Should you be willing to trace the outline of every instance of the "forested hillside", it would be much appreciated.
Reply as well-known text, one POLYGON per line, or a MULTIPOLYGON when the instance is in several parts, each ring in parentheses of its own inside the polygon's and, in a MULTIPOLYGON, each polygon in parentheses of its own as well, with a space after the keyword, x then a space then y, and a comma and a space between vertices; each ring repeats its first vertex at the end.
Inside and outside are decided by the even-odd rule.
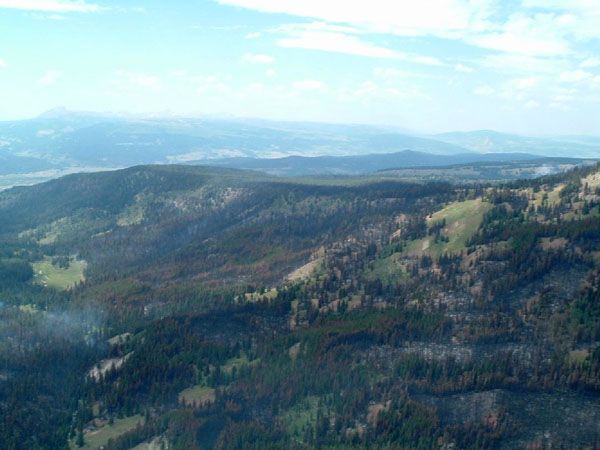
POLYGON ((72 175, 42 184, 0 192, 0 449, 307 449, 598 448, 600 436, 600 167, 580 167, 563 174, 496 184, 401 181, 390 178, 283 179, 245 171, 186 166, 141 166, 119 171, 72 175))

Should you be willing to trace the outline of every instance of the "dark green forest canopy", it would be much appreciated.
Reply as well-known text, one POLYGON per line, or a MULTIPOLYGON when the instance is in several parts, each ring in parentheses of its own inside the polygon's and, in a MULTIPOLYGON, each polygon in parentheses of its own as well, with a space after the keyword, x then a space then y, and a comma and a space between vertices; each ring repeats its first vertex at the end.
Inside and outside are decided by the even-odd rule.
POLYGON ((600 419, 600 174, 594 165, 563 174, 503 184, 420 182, 361 178, 281 179, 245 171, 186 166, 141 166, 112 172, 72 175, 39 185, 0 192, 0 449, 83 448, 130 449, 143 443, 177 449, 398 448, 594 448, 600 440, 597 424, 600 419))

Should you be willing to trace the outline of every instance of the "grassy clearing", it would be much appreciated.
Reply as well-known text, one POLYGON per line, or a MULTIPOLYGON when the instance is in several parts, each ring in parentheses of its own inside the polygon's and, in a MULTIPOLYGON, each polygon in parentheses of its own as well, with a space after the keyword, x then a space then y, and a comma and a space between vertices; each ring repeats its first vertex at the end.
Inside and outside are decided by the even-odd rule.
POLYGON ((131 449, 132 450, 164 450, 169 448, 167 439, 163 436, 158 436, 147 442, 141 443, 131 449))
POLYGON ((45 234, 46 235, 37 241, 41 245, 51 245, 55 243, 59 237, 60 235, 58 231, 56 229, 45 234))
POLYGON ((206 403, 213 403, 215 400, 215 389, 202 385, 197 385, 190 388, 186 389, 179 393, 178 399, 181 402, 188 405, 194 405, 198 406, 202 405, 206 403))
POLYGON ((311 255, 311 260, 307 263, 300 267, 296 269, 286 276, 286 280, 292 282, 304 279, 310 278, 317 270, 321 268, 325 258, 325 247, 321 247, 311 255))
POLYGON ((316 422, 319 397, 315 396, 308 396, 297 404, 284 412, 281 416, 282 422, 288 433, 292 435, 295 440, 302 442, 305 436, 305 431, 308 425, 311 425, 314 429, 316 422))
POLYGON ((468 200, 461 202, 453 202, 427 219, 428 226, 446 220, 446 225, 441 231, 441 235, 448 238, 448 242, 436 241, 434 236, 428 236, 424 238, 410 242, 406 248, 405 253, 418 256, 426 254, 434 257, 438 257, 445 253, 453 254, 458 253, 464 250, 467 240, 475 233, 481 222, 485 213, 491 209, 491 204, 480 199, 468 200))
POLYGON ((82 217, 64 217, 47 224, 40 225, 36 228, 25 231, 19 234, 19 237, 24 238, 33 239, 40 245, 51 245, 57 242, 61 238, 77 231, 86 226, 82 217))
POLYGON ((61 235, 61 229, 68 224, 68 218, 61 218, 49 224, 42 225, 36 228, 27 230, 19 233, 19 238, 32 239, 41 245, 50 245, 55 243, 61 235))
POLYGON ((104 375, 111 369, 119 369, 126 361, 131 355, 131 353, 129 353, 122 357, 104 359, 100 361, 93 367, 88 371, 88 376, 98 381, 104 375))
POLYGON ((583 364, 586 359, 589 355, 589 351, 585 349, 583 350, 574 350, 570 351, 568 356, 567 358, 569 363, 575 365, 579 365, 583 364))
POLYGON ((21 312, 29 314, 34 314, 40 311, 36 305, 30 304, 22 304, 24 305, 19 305, 18 308, 21 312))
POLYGON ((241 367, 245 365, 252 366, 259 363, 260 359, 249 360, 246 354, 241 353, 239 357, 232 358, 228 360, 225 364, 221 366, 221 369, 224 373, 231 374, 234 368, 237 370, 241 367))
POLYGON ((584 187, 587 184, 589 188, 594 189, 598 187, 600 187, 600 171, 589 175, 586 177, 581 179, 581 182, 584 187))
POLYGON ((403 280, 408 279, 408 273, 405 264, 402 262, 400 253, 395 253, 388 257, 375 260, 367 270, 365 274, 368 279, 373 280, 377 279, 381 280, 383 284, 391 284, 403 280))
POLYGON ((130 338, 132 338, 133 334, 129 332, 125 332, 125 333, 120 334, 107 339, 107 342, 112 346, 125 344, 130 338))
POLYGON ((43 260, 33 263, 34 277, 34 282, 43 286, 60 290, 66 290, 71 288, 85 279, 84 272, 88 264, 84 260, 71 259, 68 268, 63 268, 53 265, 51 257, 45 257, 43 260))
MULTIPOLYGON (((541 189, 540 191, 534 193, 532 189, 528 189, 527 192, 529 196, 533 196, 533 200, 531 202, 534 206, 539 207, 545 205, 553 207, 560 203, 560 195, 561 191, 565 188, 565 184, 559 184, 554 188, 550 190, 541 189)), ((547 186, 546 189, 550 189, 547 186)))
POLYGON ((143 416, 139 415, 133 416, 121 419, 115 419, 113 424, 111 426, 107 423, 93 431, 84 432, 84 441, 85 443, 83 447, 79 447, 75 444, 75 440, 70 441, 70 448, 73 450, 80 448, 84 450, 94 450, 99 449, 106 445, 110 439, 113 439, 135 428, 139 424, 143 424, 143 416))
POLYGON ((250 293, 245 293, 244 296, 245 300, 249 302, 255 302, 263 300, 272 300, 276 298, 278 293, 277 288, 272 288, 262 293, 258 291, 250 293))
POLYGON ((296 281, 310 277, 317 268, 322 262, 322 257, 309 262, 306 264, 291 272, 286 278, 289 281, 296 281))
POLYGON ((568 240, 564 238, 557 238, 553 239, 549 238, 541 238, 540 243, 540 247, 545 250, 560 250, 565 248, 568 243, 568 240))
POLYGON ((139 224, 143 221, 144 217, 144 210, 142 206, 138 204, 134 204, 126 208, 121 212, 117 218, 117 225, 122 227, 135 225, 139 224))
POLYGON ((559 204, 560 202, 560 195, 561 191, 565 188, 565 184, 561 184, 549 192, 548 193, 548 202, 549 206, 555 206, 559 204))

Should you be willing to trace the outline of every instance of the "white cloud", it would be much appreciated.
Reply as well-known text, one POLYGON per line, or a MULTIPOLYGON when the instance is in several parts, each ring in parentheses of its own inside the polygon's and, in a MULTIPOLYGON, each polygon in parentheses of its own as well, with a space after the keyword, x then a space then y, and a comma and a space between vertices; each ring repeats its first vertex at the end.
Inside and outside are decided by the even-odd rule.
POLYGON ((57 12, 67 13, 70 12, 95 12, 101 9, 99 5, 87 3, 82 0, 68 1, 70 0, 0 0, 0 8, 6 8, 26 10, 36 11, 57 12))
POLYGON ((538 77, 524 77, 526 78, 521 78, 513 80, 513 83, 514 87, 520 90, 526 90, 534 87, 537 86, 540 80, 538 77))
POLYGON ((592 74, 584 70, 578 69, 578 70, 562 72, 559 76, 559 80, 565 82, 572 83, 576 83, 594 78, 592 74))
POLYGON ((284 14, 340 24, 351 24, 369 32, 394 34, 406 36, 421 36, 426 35, 447 36, 477 25, 483 16, 487 16, 490 12, 485 2, 462 0, 425 0, 403 4, 393 0, 372 0, 368 2, 340 0, 302 0, 218 0, 220 3, 264 12, 284 14))
POLYGON ((59 21, 66 20, 66 16, 61 14, 44 14, 32 13, 38 18, 44 20, 50 20, 59 21))
POLYGON ((545 73, 554 75, 556 73, 567 68, 567 62, 561 58, 542 58, 530 55, 502 53, 485 55, 481 61, 481 65, 498 71, 519 72, 527 71, 529 73, 545 73))
POLYGON ((159 89, 161 84, 160 82, 160 78, 154 75, 120 70, 116 72, 119 78, 116 83, 119 87, 123 88, 132 87, 138 87, 155 90, 159 89))
POLYGON ((384 77, 377 80, 366 80, 354 86, 346 86, 338 88, 335 91, 338 100, 345 102, 354 102, 358 101, 363 103, 375 100, 376 102, 386 103, 390 101, 395 101, 399 98, 407 99, 408 98, 418 98, 421 100, 431 100, 428 96, 421 92, 418 87, 410 84, 404 83, 400 80, 393 78, 386 78, 384 77))
POLYGON ((308 79, 304 80, 298 81, 292 84, 293 88, 299 90, 319 90, 323 88, 324 87, 324 83, 317 80, 308 79))
POLYGON ((600 20, 600 2, 593 0, 524 0, 522 5, 526 8, 537 8, 554 11, 564 16, 571 17, 571 20, 565 19, 557 24, 562 27, 564 31, 573 35, 578 39, 586 40, 600 37, 600 28, 598 24, 600 20))
POLYGON ((551 102, 549 106, 553 109, 561 111, 570 111, 572 108, 569 106, 559 102, 551 102))
POLYGON ((474 71, 474 69, 473 68, 460 63, 459 63, 454 66, 454 70, 460 72, 466 73, 470 73, 474 71))
POLYGON ((179 82, 191 84, 195 90, 196 93, 201 94, 212 92, 217 92, 221 94, 230 93, 230 88, 227 83, 228 78, 213 74, 207 75, 193 75, 184 70, 173 70, 168 73, 179 82))
POLYGON ((7 67, 7 64, 5 60, 1 58, 0 59, 0 69, 7 67))
POLYGON ((242 56, 243 61, 248 62, 254 64, 270 64, 274 62, 274 58, 270 55, 262 54, 247 53, 242 56))
POLYGON ((44 86, 50 86, 55 84, 62 76, 62 72, 55 70, 47 70, 42 77, 38 80, 38 84, 44 86))
POLYGON ((528 77, 513 78, 501 83, 501 88, 498 92, 499 96, 509 101, 524 104, 531 99, 531 95, 539 85, 544 88, 540 91, 548 94, 549 89, 548 80, 544 78, 536 76, 526 76, 528 77))
POLYGON ((326 32, 307 32, 300 35, 281 39, 277 42, 280 46, 288 48, 300 48, 318 50, 348 54, 380 58, 398 58, 398 53, 387 48, 381 47, 362 41, 357 37, 340 33, 326 32))
MULTIPOLYGON (((278 42, 285 47, 303 48, 382 58, 397 59, 424 64, 441 64, 440 60, 430 56, 408 55, 391 46, 378 44, 364 37, 369 34, 379 36, 386 35, 422 37, 427 36, 463 41, 468 44, 498 52, 484 57, 510 58, 527 57, 534 61, 539 68, 526 70, 551 72, 554 61, 574 57, 578 52, 577 46, 592 39, 600 38, 600 0, 522 0, 518 2, 502 2, 498 0, 422 0, 418 2, 400 2, 394 0, 349 1, 345 0, 215 0, 219 3, 263 12, 281 14, 316 21, 312 23, 294 24, 295 29, 279 30, 287 36, 278 42)), ((517 64, 510 68, 524 70, 525 66, 517 64)), ((457 65, 454 70, 461 71, 462 66, 457 65)))
POLYGON ((376 83, 370 80, 368 80, 363 83, 359 88, 355 90, 354 95, 360 97, 370 95, 372 95, 378 92, 380 88, 379 87, 376 83))
POLYGON ((575 101, 579 90, 569 87, 571 88, 560 88, 556 89, 554 94, 552 97, 552 102, 559 104, 563 104, 575 101))
MULTIPOLYGON (((206 27, 207 29, 219 31, 233 31, 242 29, 244 27, 241 25, 212 25, 214 26, 210 26, 206 27)), ((200 28, 204 28, 201 26, 197 27, 200 28)))
POLYGON ((247 86, 247 88, 248 90, 256 92, 260 91, 264 91, 265 87, 265 85, 261 83, 255 82, 251 83, 247 86))
POLYGON ((534 109, 539 107, 539 103, 533 100, 528 100, 524 105, 525 108, 528 109, 534 109))
POLYGON ((261 34, 260 32, 252 32, 248 33, 244 36, 245 38, 250 40, 252 39, 256 39, 260 38, 261 34))
POLYGON ((273 69, 268 69, 265 71, 265 75, 269 77, 272 77, 276 75, 276 71, 273 69))
POLYGON ((501 26, 499 31, 477 34, 467 37, 467 41, 479 46, 508 53, 540 56, 549 55, 561 55, 570 51, 569 43, 560 32, 560 20, 566 16, 558 17, 554 14, 537 14, 532 16, 521 13, 515 13, 501 26))
POLYGON ((366 41, 357 36, 357 30, 347 27, 317 23, 309 24, 293 24, 276 28, 272 32, 284 34, 286 36, 277 41, 279 46, 287 48, 298 48, 307 49, 385 59, 395 59, 418 64, 442 66, 443 62, 433 57, 421 55, 415 55, 401 52, 366 41))
POLYGON ((293 35, 297 33, 312 31, 352 34, 364 34, 364 32, 358 28, 350 26, 333 24, 322 22, 304 22, 300 23, 294 23, 284 24, 270 30, 271 32, 287 34, 293 35))
POLYGON ((483 85, 476 87, 473 91, 475 95, 482 96, 489 96, 495 93, 495 89, 488 85, 483 85))
POLYGON ((600 66, 600 58, 596 57, 591 57, 586 59, 580 63, 580 66, 584 68, 594 68, 600 66))
POLYGON ((397 59, 406 60, 404 61, 420 64, 434 66, 442 66, 446 64, 439 59, 434 57, 421 55, 400 54, 397 59))
POLYGON ((390 79, 397 78, 419 78, 427 76, 422 74, 421 74, 401 69, 385 67, 378 67, 373 70, 373 74, 378 77, 390 79))
MULTIPOLYGON (((591 102, 600 87, 593 77, 600 76, 594 68, 600 67, 600 57, 589 50, 596 39, 600 39, 600 0, 520 0, 512 2, 497 0, 422 0, 418 2, 399 2, 395 0, 372 0, 368 2, 340 0, 214 0, 220 3, 263 12, 289 16, 292 23, 266 31, 278 35, 276 42, 280 47, 313 50, 405 62, 420 65, 445 67, 460 73, 483 73, 488 68, 503 79, 494 79, 495 88, 485 85, 483 78, 474 90, 477 95, 496 95, 511 102, 514 111, 526 104, 533 91, 540 104, 551 105, 552 97, 560 85, 577 83, 582 90, 576 99, 591 102), (478 61, 473 58, 473 52, 463 53, 457 48, 443 54, 411 54, 406 48, 420 48, 419 53, 438 47, 426 36, 461 42, 484 50, 478 61), (408 40, 407 36, 421 38, 408 40)), ((382 71, 372 73, 384 85, 377 92, 395 88, 384 77, 402 82, 405 75, 382 71)), ((425 76, 435 77, 443 72, 428 72, 425 76)), ((362 90, 367 91, 374 86, 363 86, 362 90)))

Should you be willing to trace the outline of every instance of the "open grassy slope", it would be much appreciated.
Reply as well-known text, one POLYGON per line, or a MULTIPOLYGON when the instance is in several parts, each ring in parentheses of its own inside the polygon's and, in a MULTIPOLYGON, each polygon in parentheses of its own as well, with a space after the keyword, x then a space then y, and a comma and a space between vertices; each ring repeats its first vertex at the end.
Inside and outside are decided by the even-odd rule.
POLYGON ((429 226, 445 221, 445 225, 441 231, 441 235, 448 239, 448 243, 441 240, 436 241, 435 236, 429 236, 409 243, 406 249, 406 253, 412 255, 429 255, 434 257, 438 257, 444 253, 453 254, 459 253, 466 249, 465 244, 470 237, 474 234, 482 220, 484 215, 492 206, 488 203, 479 198, 477 199, 451 203, 442 209, 434 213, 426 219, 429 226))
POLYGON ((70 443, 71 450, 81 449, 84 450, 100 450, 107 444, 110 439, 114 439, 132 430, 144 422, 144 418, 140 415, 133 416, 120 419, 115 419, 113 424, 105 423, 100 424, 96 429, 87 430, 84 434, 84 447, 78 447, 73 439, 70 443))
POLYGON ((69 289, 75 286, 79 283, 85 280, 84 274, 87 264, 84 260, 70 259, 68 267, 64 268, 53 264, 51 258, 45 257, 43 260, 33 263, 34 277, 34 282, 43 286, 60 290, 64 290, 69 289))

